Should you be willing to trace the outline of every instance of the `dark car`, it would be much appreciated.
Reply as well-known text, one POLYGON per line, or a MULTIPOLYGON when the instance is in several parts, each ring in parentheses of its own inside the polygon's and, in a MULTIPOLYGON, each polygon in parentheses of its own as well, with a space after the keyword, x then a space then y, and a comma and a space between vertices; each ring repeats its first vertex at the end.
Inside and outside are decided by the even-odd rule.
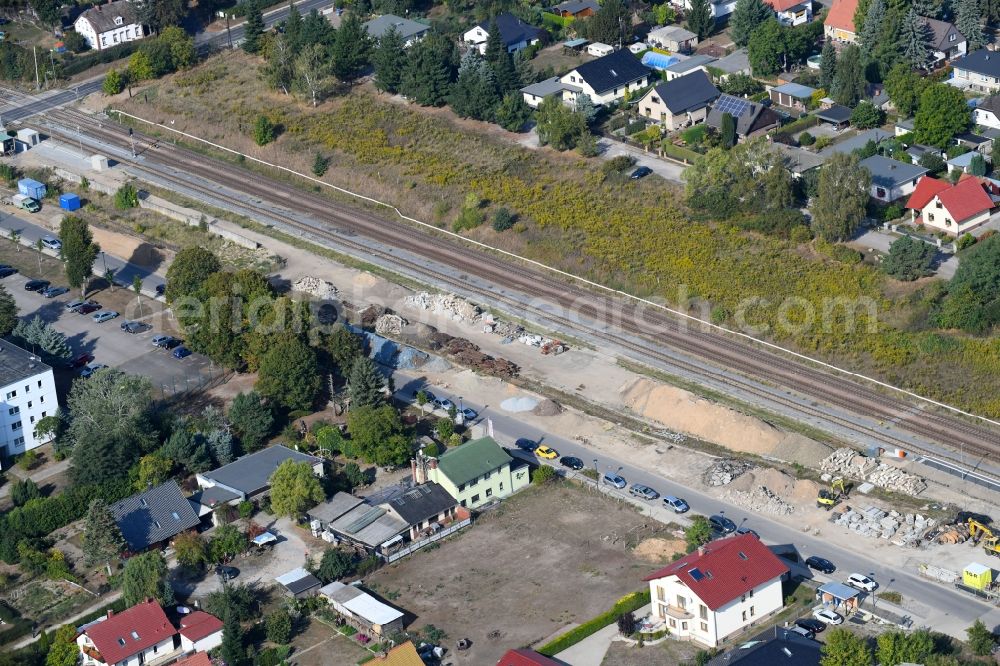
POLYGON ((173 356, 178 359, 182 359, 186 357, 191 355, 191 351, 185 347, 180 346, 173 350, 173 356))
POLYGON ((157 296, 164 296, 165 294, 166 285, 164 284, 160 284, 155 287, 155 292, 157 296))
POLYGON ((559 459, 560 464, 568 468, 575 470, 581 470, 584 468, 584 464, 582 460, 576 457, 570 456, 564 456, 559 459))
POLYGON ((24 289, 28 291, 33 291, 40 292, 46 289, 50 286, 50 282, 46 280, 30 280, 24 284, 24 289))
POLYGON ((235 567, 218 565, 215 572, 224 582, 238 577, 240 571, 235 567))
POLYGON ((824 558, 816 556, 810 556, 805 560, 805 564, 810 568, 818 570, 825 574, 831 574, 836 570, 835 566, 828 560, 824 558))
POLYGON ((516 440, 515 445, 519 449, 531 452, 533 452, 538 446, 537 442, 526 438, 520 438, 516 440))
POLYGON ((121 330, 131 334, 135 334, 147 331, 152 328, 150 324, 144 322, 132 321, 122 322, 120 326, 121 330))
POLYGON ((430 391, 425 389, 418 389, 413 391, 412 395, 415 401, 417 398, 418 394, 422 391, 428 403, 434 403, 437 399, 436 395, 430 391))
POLYGON ((46 298, 54 298, 69 292, 69 288, 62 286, 56 286, 54 287, 50 287, 44 290, 41 294, 46 298))
POLYGON ((754 530, 750 528, 746 527, 739 527, 735 532, 740 535, 747 534, 752 534, 755 538, 760 539, 760 535, 754 530))
POLYGON ((733 521, 721 515, 711 515, 708 520, 713 530, 722 535, 730 534, 736 531, 737 527, 733 521))
POLYGON ((103 307, 99 304, 94 302, 88 302, 76 308, 74 311, 79 314, 90 314, 99 311, 103 307))
POLYGON ((649 175, 653 173, 652 169, 645 166, 641 166, 633 171, 630 175, 630 180, 637 180, 649 175))
POLYGON ((77 369, 82 367, 94 360, 94 356, 89 353, 83 353, 78 356, 66 362, 66 367, 70 369, 77 369))
POLYGON ((815 634, 821 632, 826 628, 826 624, 822 621, 811 618, 802 618, 795 620, 794 624, 815 634))
POLYGON ((10 267, 4 267, 0 269, 0 279, 8 277, 17 273, 17 269, 10 267))

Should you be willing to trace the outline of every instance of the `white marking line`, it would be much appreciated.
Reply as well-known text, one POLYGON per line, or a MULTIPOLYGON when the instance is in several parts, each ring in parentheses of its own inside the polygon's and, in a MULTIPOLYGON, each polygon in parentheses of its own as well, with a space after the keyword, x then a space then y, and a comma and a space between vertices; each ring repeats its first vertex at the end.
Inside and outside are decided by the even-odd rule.
POLYGON ((938 458, 923 456, 919 460, 933 463, 932 468, 936 465, 950 469, 960 473, 963 478, 975 477, 993 486, 1000 485, 998 481, 981 473, 960 466, 954 463, 938 458))
POLYGON ((230 153, 297 176, 317 184, 374 204, 390 209, 403 219, 439 233, 443 233, 468 244, 513 258, 627 299, 660 309, 682 318, 730 335, 734 335, 773 350, 779 351, 847 376, 863 380, 875 385, 950 411, 956 414, 974 418, 999 427, 1000 422, 955 407, 859 373, 852 372, 747 334, 705 321, 691 315, 625 292, 611 288, 531 259, 489 245, 421 221, 404 214, 394 205, 333 185, 283 166, 274 164, 179 130, 115 109, 109 109, 108 113, 116 113, 178 134, 230 153))

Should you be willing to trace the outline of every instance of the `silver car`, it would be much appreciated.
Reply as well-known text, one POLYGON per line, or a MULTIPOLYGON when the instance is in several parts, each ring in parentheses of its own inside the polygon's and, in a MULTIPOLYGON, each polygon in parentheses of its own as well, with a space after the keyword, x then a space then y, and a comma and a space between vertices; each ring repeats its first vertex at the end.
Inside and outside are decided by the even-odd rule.
POLYGON ((643 499, 651 501, 658 499, 660 495, 658 492, 651 488, 642 484, 633 484, 629 489, 629 493, 634 496, 643 499))

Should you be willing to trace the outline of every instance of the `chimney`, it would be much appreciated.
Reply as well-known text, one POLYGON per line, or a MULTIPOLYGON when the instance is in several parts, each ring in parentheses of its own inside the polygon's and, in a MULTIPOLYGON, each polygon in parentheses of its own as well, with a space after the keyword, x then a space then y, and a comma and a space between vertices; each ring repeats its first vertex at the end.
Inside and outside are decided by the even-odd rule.
POLYGON ((435 471, 438 467, 438 460, 435 458, 429 458, 427 462, 428 464, 429 469, 435 469, 435 471))
POLYGON ((697 551, 699 556, 701 556, 705 555, 706 551, 704 545, 702 545, 698 547, 697 551))

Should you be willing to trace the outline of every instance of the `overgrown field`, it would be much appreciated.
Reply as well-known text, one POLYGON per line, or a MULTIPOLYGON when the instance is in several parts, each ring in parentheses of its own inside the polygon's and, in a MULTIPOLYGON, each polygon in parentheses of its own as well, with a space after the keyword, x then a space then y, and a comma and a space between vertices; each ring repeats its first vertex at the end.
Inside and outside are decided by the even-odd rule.
POLYGON ((123 107, 139 116, 175 122, 175 127, 308 174, 317 151, 333 160, 324 180, 395 203, 410 215, 450 227, 470 192, 485 202, 483 214, 502 206, 514 211, 519 220, 512 230, 496 233, 487 222, 465 234, 631 292, 708 313, 715 321, 763 326, 771 338, 857 370, 874 373, 922 393, 985 414, 1000 417, 1000 340, 972 338, 929 330, 926 323, 934 285, 902 294, 871 266, 844 264, 806 246, 744 232, 726 225, 691 221, 681 202, 679 189, 652 178, 635 184, 616 177, 603 181, 597 161, 516 146, 518 138, 490 125, 458 120, 443 110, 408 107, 362 85, 313 109, 286 95, 268 91, 258 77, 258 62, 243 53, 231 53, 215 58, 193 70, 153 84, 147 95, 139 92, 123 107), (275 143, 258 148, 248 136, 258 114, 265 114, 284 129, 275 143))

